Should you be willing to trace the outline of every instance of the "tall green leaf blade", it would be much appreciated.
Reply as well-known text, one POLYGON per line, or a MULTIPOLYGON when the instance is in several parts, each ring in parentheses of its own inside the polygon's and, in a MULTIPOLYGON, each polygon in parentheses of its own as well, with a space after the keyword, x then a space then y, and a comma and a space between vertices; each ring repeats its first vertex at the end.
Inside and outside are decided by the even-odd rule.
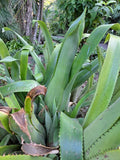
POLYGON ((49 63, 48 63, 46 71, 44 83, 45 81, 46 85, 48 85, 50 81, 51 80, 54 73, 58 58, 61 45, 62 44, 60 44, 56 46, 51 56, 50 57, 49 63))
POLYGON ((3 97, 11 94, 17 92, 27 92, 31 90, 33 88, 39 85, 39 83, 33 80, 26 80, 24 81, 20 81, 11 83, 4 86, 0 87, 0 93, 3 97))
POLYGON ((61 160, 67 160, 67 159, 71 160, 75 159, 76 160, 83 160, 83 152, 82 148, 83 142, 83 131, 81 126, 77 120, 70 118, 63 113, 61 113, 60 122, 60 134, 59 132, 60 141, 59 139, 60 144, 61 160))
POLYGON ((54 98, 56 102, 57 107, 58 106, 62 105, 61 104, 62 99, 64 90, 69 80, 69 76, 72 64, 80 42, 83 32, 84 28, 84 24, 85 12, 84 12, 79 19, 79 20, 76 24, 76 21, 72 23, 74 24, 72 29, 68 30, 68 32, 67 32, 64 40, 61 47, 60 51, 57 65, 55 70, 54 75, 48 87, 47 93, 45 99, 46 103, 49 105, 50 111, 51 113, 51 109, 53 104, 54 98))
POLYGON ((34 20, 34 22, 38 22, 38 24, 39 24, 42 31, 45 37, 45 38, 47 45, 49 53, 49 55, 51 55, 53 51, 54 47, 53 44, 52 39, 46 25, 43 21, 38 20, 34 20))
POLYGON ((120 67, 120 51, 119 53, 120 47, 120 38, 116 36, 111 35, 111 37, 108 45, 107 54, 102 68, 101 71, 97 86, 97 87, 93 100, 85 118, 84 123, 84 128, 86 128, 97 116, 107 108, 110 102, 114 89, 117 79, 120 67))
POLYGON ((19 64, 16 62, 12 62, 11 67, 11 78, 16 81, 19 81, 19 77, 20 79, 19 75, 20 71, 19 68, 19 64))
POLYGON ((22 50, 21 54, 20 65, 20 70, 21 80, 26 80, 27 74, 28 58, 29 50, 24 50, 26 49, 22 50))
POLYGON ((107 31, 111 28, 111 27, 115 29, 119 29, 120 27, 120 25, 118 24, 111 24, 107 25, 102 25, 98 27, 91 33, 83 47, 81 48, 80 52, 73 63, 72 67, 71 78, 73 78, 76 73, 78 73, 82 66, 82 65, 91 54, 95 49, 102 39, 107 31))

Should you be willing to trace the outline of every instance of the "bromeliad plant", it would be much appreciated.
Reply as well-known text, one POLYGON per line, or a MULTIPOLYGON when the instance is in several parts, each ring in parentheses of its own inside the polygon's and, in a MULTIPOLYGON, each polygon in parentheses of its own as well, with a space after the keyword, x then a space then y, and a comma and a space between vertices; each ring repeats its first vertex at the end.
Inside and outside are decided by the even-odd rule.
MULTIPOLYGON (((6 78, 7 85, 0 87, 0 94, 2 99, 4 99, 8 106, 6 107, 0 107, 0 133, 1 131, 0 140, 1 140, 0 147, 0 154, 12 154, 7 156, 0 156, 1 160, 12 158, 18 160, 22 158, 29 159, 50 160, 48 159, 75 160, 93 160, 100 159, 119 160, 120 154, 119 145, 120 147, 120 139, 119 135, 120 131, 120 78, 119 74, 120 66, 120 38, 111 34, 107 39, 109 42, 108 47, 103 65, 100 74, 96 90, 92 101, 88 111, 84 119, 77 118, 80 109, 84 102, 94 91, 85 92, 77 104, 71 108, 69 105, 70 97, 74 90, 87 80, 98 68, 99 64, 101 58, 97 59, 86 65, 86 61, 94 51, 105 34, 110 28, 117 29, 115 28, 120 28, 119 24, 101 25, 93 31, 87 39, 85 44, 81 48, 79 53, 77 53, 78 48, 83 36, 85 16, 85 10, 82 15, 73 22, 66 34, 62 43, 58 45, 54 48, 52 40, 48 31, 45 25, 42 21, 38 21, 39 24, 45 36, 46 42, 46 46, 44 54, 45 60, 45 68, 35 53, 32 47, 17 34, 13 31, 23 42, 26 46, 13 57, 10 57, 9 53, 3 41, 0 39, 0 48, 1 62, 5 64, 6 78), (36 63, 36 68, 35 73, 31 72, 28 62, 28 54, 30 53, 36 63)), ((6 30, 11 30, 7 28, 3 28, 6 30)))

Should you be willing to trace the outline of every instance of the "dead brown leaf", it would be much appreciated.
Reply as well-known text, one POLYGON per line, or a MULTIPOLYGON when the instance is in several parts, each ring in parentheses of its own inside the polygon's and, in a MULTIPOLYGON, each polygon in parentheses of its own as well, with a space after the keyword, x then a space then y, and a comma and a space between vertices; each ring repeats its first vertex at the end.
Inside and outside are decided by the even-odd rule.
POLYGON ((28 126, 27 122, 26 117, 25 113, 26 114, 23 108, 22 109, 17 112, 16 112, 12 114, 11 115, 11 116, 14 120, 16 123, 20 128, 29 138, 31 141, 31 137, 29 132, 28 129, 27 124, 28 126))
POLYGON ((55 154, 59 153, 58 147, 47 147, 40 144, 30 143, 27 143, 23 144, 21 148, 24 153, 29 155, 36 156, 42 156, 50 154, 55 154))
POLYGON ((36 87, 35 87, 28 92, 27 96, 29 96, 32 100, 33 101, 36 96, 41 95, 45 95, 47 91, 47 88, 44 86, 40 85, 36 87))

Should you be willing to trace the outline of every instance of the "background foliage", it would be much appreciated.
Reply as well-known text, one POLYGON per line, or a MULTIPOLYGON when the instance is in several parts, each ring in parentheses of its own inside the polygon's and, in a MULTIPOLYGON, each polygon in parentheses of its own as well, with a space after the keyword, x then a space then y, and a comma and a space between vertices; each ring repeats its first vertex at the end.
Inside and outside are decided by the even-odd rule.
POLYGON ((102 0, 104 1, 98 0, 93 1, 91 0, 82 0, 78 1, 74 0, 68 1, 70 0, 56 0, 54 4, 49 6, 51 7, 49 9, 48 11, 47 9, 49 17, 48 18, 48 22, 50 22, 50 26, 52 31, 56 33, 56 32, 61 33, 65 33, 70 23, 74 20, 82 13, 85 8, 86 7, 87 7, 86 20, 86 26, 85 30, 88 32, 89 32, 94 28, 101 24, 108 23, 110 23, 114 21, 117 22, 119 21, 120 10, 119 5, 120 7, 120 2, 116 0, 106 0, 108 1, 102 0), (117 14, 117 15, 115 14, 116 12, 117 14), (59 21, 59 25, 58 23, 59 21), (54 23, 51 23, 52 22, 54 23))

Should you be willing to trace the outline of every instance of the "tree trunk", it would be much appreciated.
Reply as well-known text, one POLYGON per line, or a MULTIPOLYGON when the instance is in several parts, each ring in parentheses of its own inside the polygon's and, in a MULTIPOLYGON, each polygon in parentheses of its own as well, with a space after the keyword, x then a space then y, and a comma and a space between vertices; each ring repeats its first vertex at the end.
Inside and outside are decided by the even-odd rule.
POLYGON ((27 0, 26 3, 26 14, 25 18, 26 22, 26 27, 25 32, 26 30, 25 34, 26 36, 30 36, 31 35, 32 27, 33 11, 32 6, 32 0, 27 0))
POLYGON ((16 14, 16 17, 18 22, 20 26, 20 29, 23 36, 25 33, 25 4, 24 0, 21 0, 21 1, 18 6, 18 10, 16 14))
MULTIPOLYGON (((40 20, 42 20, 43 14, 44 1, 45 0, 40 0, 40 20)), ((38 43, 40 43, 41 39, 41 28, 39 28, 38 43)))
MULTIPOLYGON (((34 31, 33 35, 33 39, 32 40, 33 44, 35 44, 37 33, 38 27, 38 23, 35 23, 34 31)), ((37 20, 41 19, 40 18, 40 12, 41 8, 40 3, 41 0, 39 0, 39 2, 37 14, 37 20)))

